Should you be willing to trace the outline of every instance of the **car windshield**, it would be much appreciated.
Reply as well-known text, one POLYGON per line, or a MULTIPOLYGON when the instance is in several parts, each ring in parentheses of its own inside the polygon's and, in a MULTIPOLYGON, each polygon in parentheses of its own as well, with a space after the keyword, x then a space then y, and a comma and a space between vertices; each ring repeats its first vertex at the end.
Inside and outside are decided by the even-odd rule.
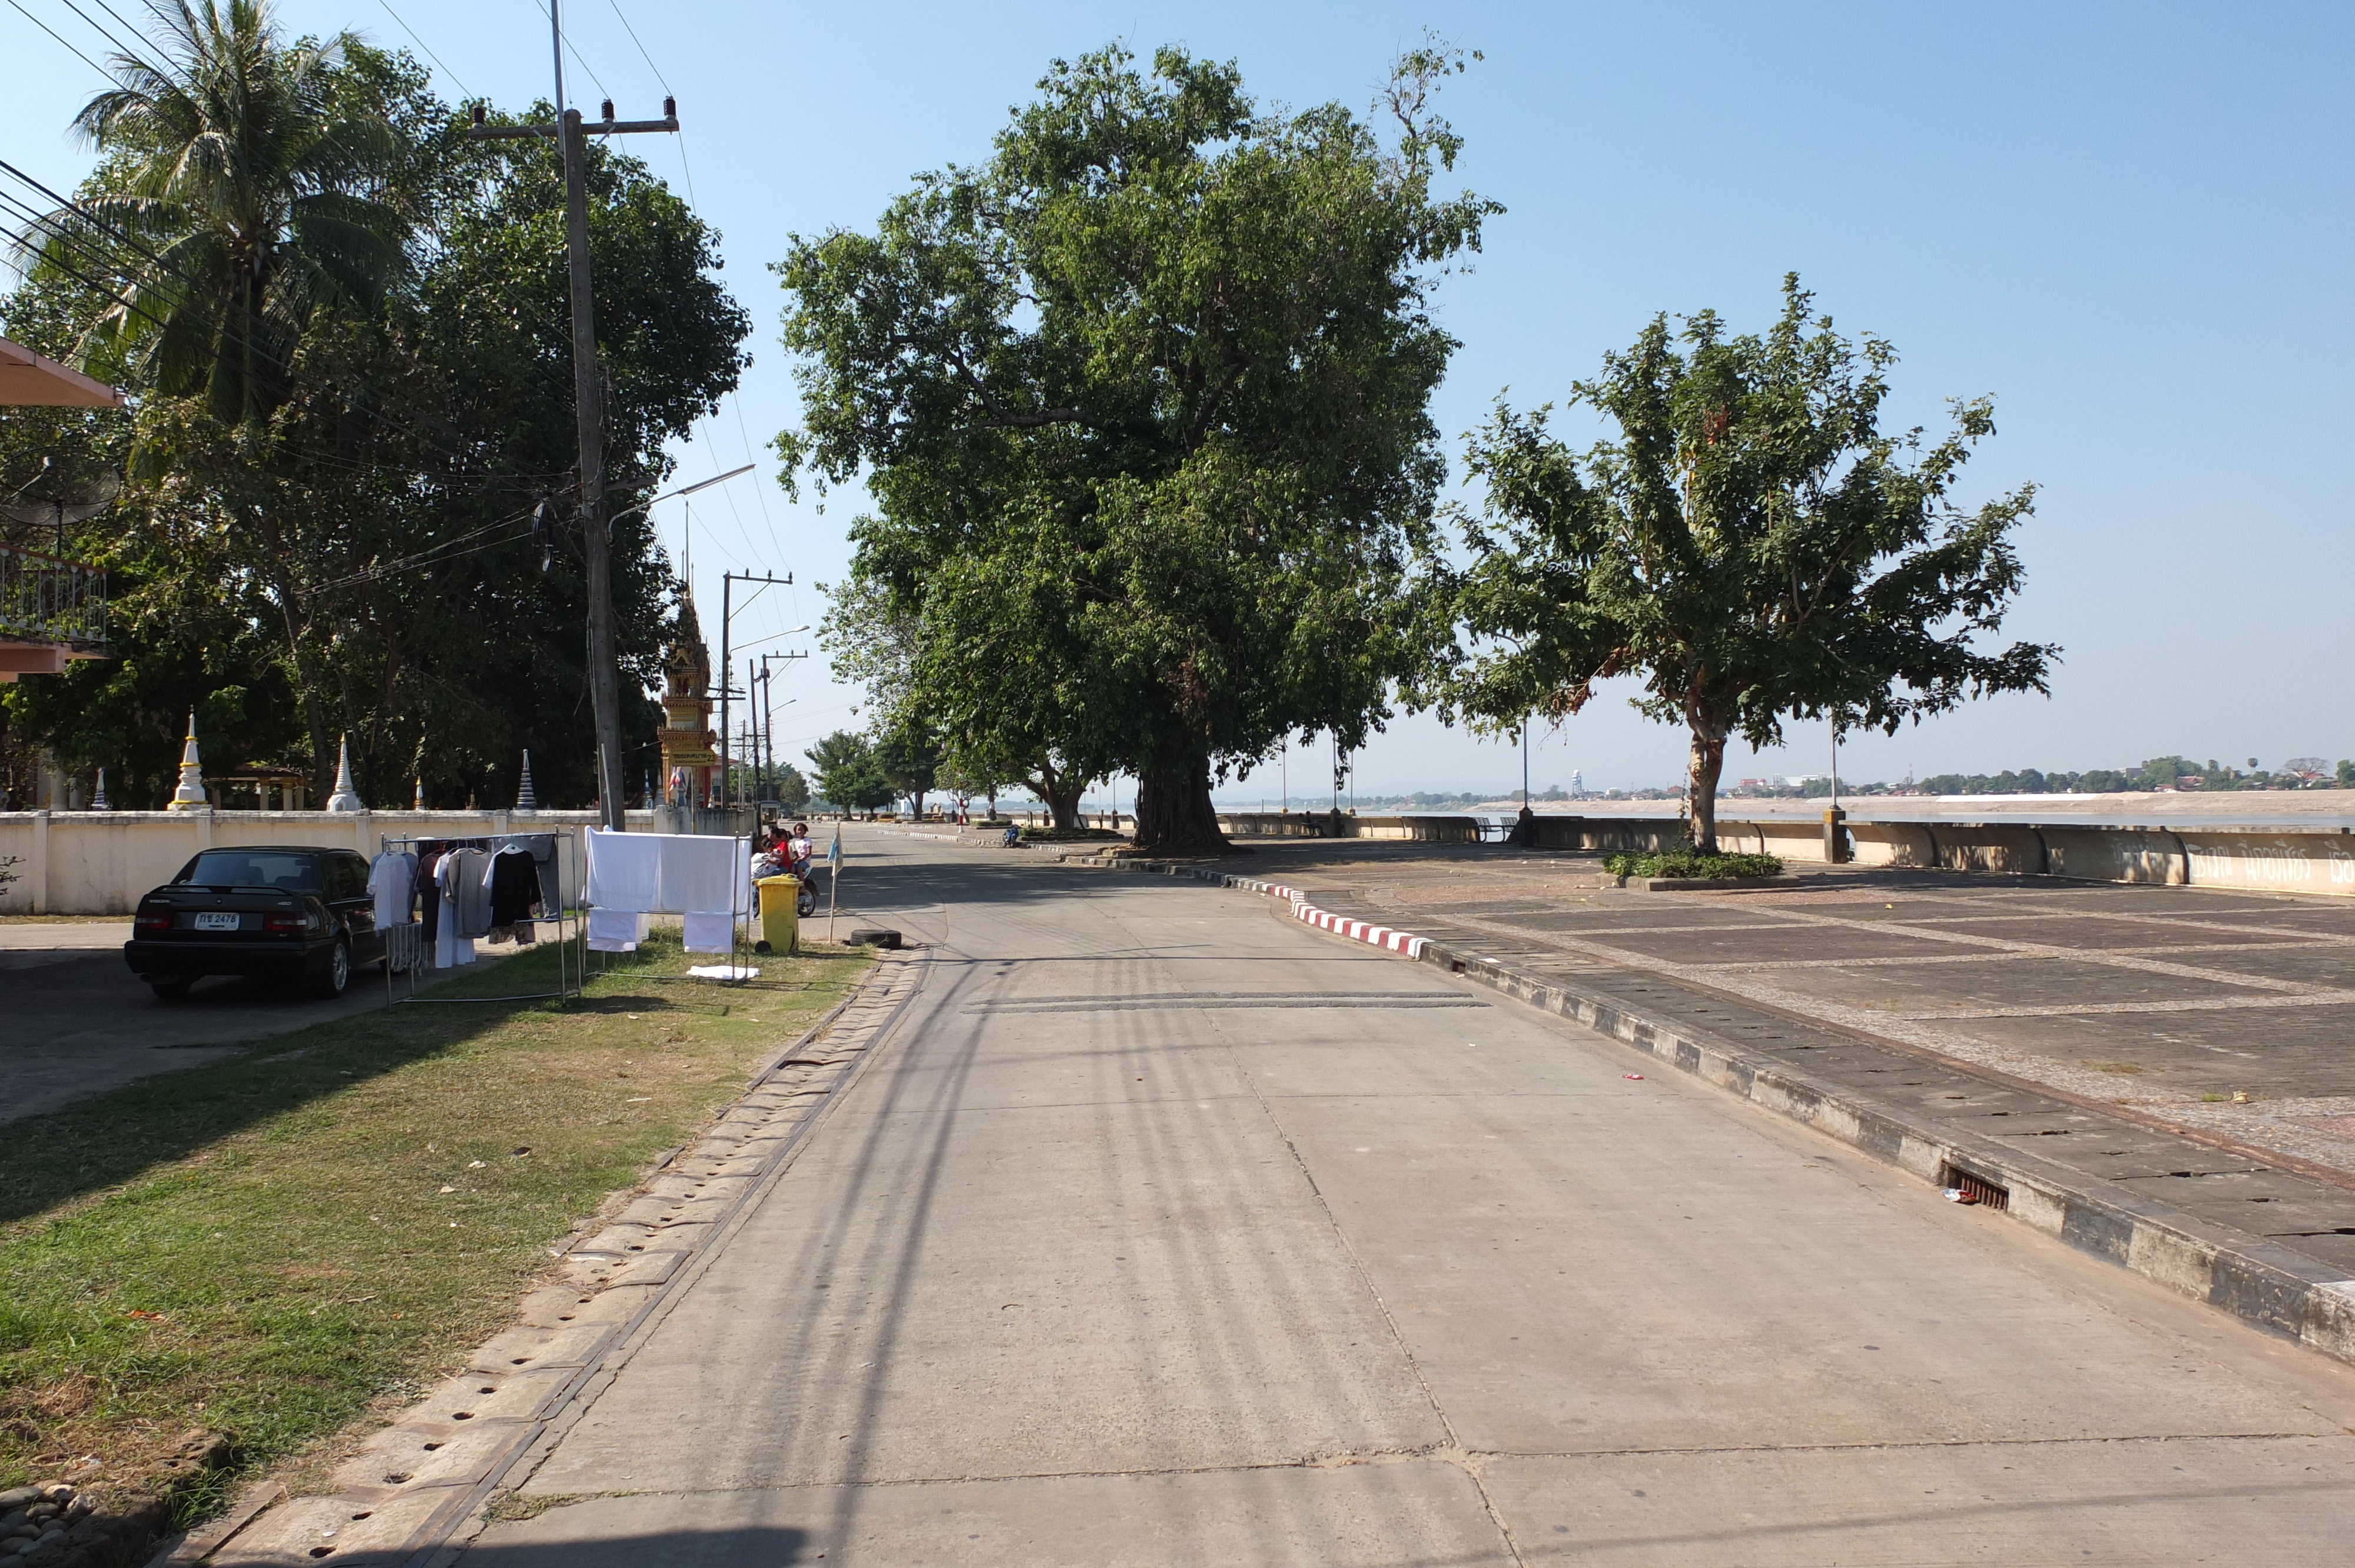
POLYGON ((179 881, 198 885, 266 888, 289 892, 315 894, 322 890, 319 856, 309 854, 260 851, 224 850, 202 852, 179 881))

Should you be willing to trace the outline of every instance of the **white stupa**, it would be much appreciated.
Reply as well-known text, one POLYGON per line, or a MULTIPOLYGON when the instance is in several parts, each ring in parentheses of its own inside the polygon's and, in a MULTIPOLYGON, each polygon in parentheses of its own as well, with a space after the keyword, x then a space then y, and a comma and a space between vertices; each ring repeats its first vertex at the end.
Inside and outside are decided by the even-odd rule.
POLYGON ((194 726, 194 713, 191 709, 176 788, 167 809, 173 810, 198 810, 209 809, 209 802, 202 778, 198 745, 194 726))
POLYGON ((355 790, 348 760, 348 739, 346 735, 339 746, 338 772, 333 790, 324 809, 329 812, 345 813, 365 812, 367 808, 355 790))

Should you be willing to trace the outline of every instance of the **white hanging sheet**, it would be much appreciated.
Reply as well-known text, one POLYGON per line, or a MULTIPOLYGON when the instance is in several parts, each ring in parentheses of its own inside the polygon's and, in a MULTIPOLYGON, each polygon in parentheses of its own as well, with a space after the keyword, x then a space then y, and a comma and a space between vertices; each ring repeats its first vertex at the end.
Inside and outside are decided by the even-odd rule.
POLYGON ((699 835, 663 835, 658 838, 660 861, 660 911, 686 915, 729 915, 742 907, 749 883, 749 840, 699 835))
POLYGON ((601 909, 633 912, 658 912, 664 908, 660 899, 662 835, 613 832, 593 828, 584 836, 588 903, 601 909))
POLYGON ((689 952, 717 953, 732 951, 736 917, 733 914, 689 913, 683 917, 683 947, 689 952))
POLYGON ((715 836, 613 832, 592 829, 586 837, 589 903, 598 908, 662 914, 730 914, 745 906, 750 890, 750 841, 715 836))
POLYGON ((589 913, 586 941, 589 951, 634 952, 645 934, 645 917, 642 913, 615 909, 592 908, 589 913))

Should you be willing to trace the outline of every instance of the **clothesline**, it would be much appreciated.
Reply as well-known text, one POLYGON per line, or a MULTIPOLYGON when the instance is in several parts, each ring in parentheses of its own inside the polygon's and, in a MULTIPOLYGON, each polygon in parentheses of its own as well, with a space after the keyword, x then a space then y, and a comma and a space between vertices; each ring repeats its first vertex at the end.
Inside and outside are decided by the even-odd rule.
POLYGON ((703 835, 617 832, 591 828, 584 838, 589 927, 587 946, 591 951, 632 951, 645 936, 645 916, 658 914, 681 916, 683 946, 690 952, 737 952, 741 920, 749 911, 751 889, 750 839, 703 835))

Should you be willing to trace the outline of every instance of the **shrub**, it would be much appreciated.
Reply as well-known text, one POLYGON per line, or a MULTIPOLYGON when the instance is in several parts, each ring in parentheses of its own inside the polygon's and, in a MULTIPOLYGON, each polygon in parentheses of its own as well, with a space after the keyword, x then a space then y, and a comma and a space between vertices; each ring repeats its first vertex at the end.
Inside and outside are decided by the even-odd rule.
POLYGON ((1629 876, 1713 879, 1774 876, 1784 872, 1784 863, 1777 857, 1766 854, 1699 853, 1688 842, 1666 852, 1649 854, 1618 853, 1608 856, 1604 863, 1605 871, 1614 876, 1629 876))

